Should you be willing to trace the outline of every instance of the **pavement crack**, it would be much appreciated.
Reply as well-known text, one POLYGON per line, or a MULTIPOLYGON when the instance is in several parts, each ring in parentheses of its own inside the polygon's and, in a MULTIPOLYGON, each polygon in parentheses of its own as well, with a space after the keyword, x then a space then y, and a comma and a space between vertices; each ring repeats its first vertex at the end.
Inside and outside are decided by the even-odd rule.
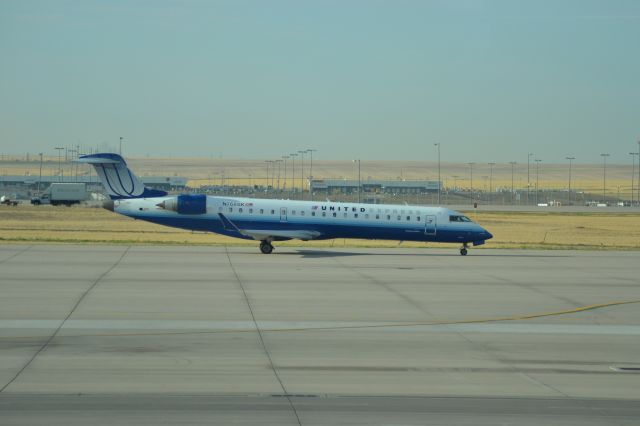
POLYGON ((303 426, 296 408, 281 378, 273 361, 271 354, 267 348, 262 329, 260 327, 256 319, 253 307, 246 291, 244 284, 239 275, 231 259, 230 253, 227 246, 225 245, 225 251, 230 267, 239 286, 242 292, 256 330, 262 347, 271 368, 283 392, 283 394, 286 398, 290 406, 299 426, 303 426))
POLYGON ((32 245, 31 245, 26 248, 4 259, 0 260, 0 264, 6 263, 7 262, 13 259, 29 250, 34 246, 32 245))
MULTIPOLYGON (((46 341, 20 369, 0 390, 0 394, 4 392, 33 362, 48 346, 64 326, 67 321, 73 314, 81 303, 86 297, 111 271, 117 267, 129 251, 132 246, 128 246, 117 260, 102 274, 83 292, 67 315, 60 323, 56 329, 46 341)), ((19 254, 29 249, 27 249, 17 254, 19 254)))

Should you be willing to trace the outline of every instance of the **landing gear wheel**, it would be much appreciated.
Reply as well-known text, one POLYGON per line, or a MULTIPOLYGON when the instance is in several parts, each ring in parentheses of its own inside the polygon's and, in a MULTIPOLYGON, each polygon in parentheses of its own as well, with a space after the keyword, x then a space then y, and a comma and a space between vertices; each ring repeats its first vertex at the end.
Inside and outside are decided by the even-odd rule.
POLYGON ((274 248, 269 242, 263 241, 260 244, 260 249, 263 254, 271 254, 274 248))
POLYGON ((467 249, 465 248, 461 248, 460 250, 460 254, 463 256, 467 255, 467 249))

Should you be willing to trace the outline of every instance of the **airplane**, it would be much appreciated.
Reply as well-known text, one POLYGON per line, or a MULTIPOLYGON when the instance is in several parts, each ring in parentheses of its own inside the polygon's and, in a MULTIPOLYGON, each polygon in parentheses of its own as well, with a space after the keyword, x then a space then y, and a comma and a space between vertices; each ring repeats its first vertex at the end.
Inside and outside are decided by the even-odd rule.
POLYGON ((296 239, 304 241, 346 238, 455 243, 461 243, 460 254, 466 256, 469 245, 477 246, 492 238, 492 234, 459 212, 442 207, 353 203, 354 202, 303 201, 280 199, 265 199, 193 194, 171 195, 164 191, 146 187, 128 167, 124 159, 116 153, 99 153, 82 156, 76 161, 89 164, 94 167, 110 199, 102 206, 109 210, 133 218, 167 226, 197 231, 206 231, 243 239, 259 241, 261 253, 268 254, 274 252, 273 242, 296 239))

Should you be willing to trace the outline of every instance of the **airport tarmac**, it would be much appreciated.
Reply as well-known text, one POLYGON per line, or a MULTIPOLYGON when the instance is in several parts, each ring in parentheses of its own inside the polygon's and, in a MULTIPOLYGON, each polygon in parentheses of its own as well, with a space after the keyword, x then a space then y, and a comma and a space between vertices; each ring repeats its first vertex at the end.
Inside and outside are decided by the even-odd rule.
POLYGON ((0 245, 0 424, 271 424, 275 425, 374 424, 597 424, 628 425, 640 423, 640 284, 638 252, 577 251, 473 250, 463 258, 454 247, 438 249, 320 249, 277 247, 273 255, 260 255, 257 247, 41 245, 0 245))

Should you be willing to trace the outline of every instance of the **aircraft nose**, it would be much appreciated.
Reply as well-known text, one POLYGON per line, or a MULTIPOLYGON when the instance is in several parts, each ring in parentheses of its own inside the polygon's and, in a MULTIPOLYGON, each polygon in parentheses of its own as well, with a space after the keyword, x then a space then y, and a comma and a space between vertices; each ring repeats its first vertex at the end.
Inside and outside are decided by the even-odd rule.
POLYGON ((486 240, 493 238, 493 235, 489 232, 487 230, 483 230, 484 235, 486 240))
POLYGON ((103 208, 112 212, 114 211, 114 201, 112 200, 108 200, 104 202, 102 206, 103 208))

